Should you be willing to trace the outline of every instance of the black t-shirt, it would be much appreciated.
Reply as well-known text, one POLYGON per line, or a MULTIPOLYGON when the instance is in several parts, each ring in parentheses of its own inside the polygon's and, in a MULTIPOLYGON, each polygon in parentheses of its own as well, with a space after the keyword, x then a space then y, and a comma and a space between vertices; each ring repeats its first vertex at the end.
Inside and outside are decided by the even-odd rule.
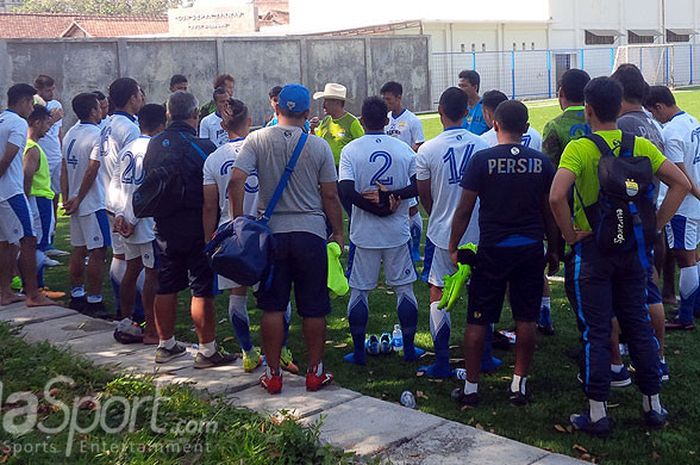
POLYGON ((517 246, 540 242, 544 237, 544 203, 552 182, 555 170, 549 158, 540 152, 520 145, 504 144, 476 153, 469 161, 460 184, 462 188, 477 192, 480 202, 479 217, 480 235, 479 246, 517 246))

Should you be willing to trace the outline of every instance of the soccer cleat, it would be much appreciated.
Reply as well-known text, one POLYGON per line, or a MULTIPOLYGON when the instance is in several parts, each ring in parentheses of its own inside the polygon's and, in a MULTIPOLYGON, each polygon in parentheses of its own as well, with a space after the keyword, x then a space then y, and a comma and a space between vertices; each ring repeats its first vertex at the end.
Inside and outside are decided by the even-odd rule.
POLYGON ((144 330, 139 324, 134 322, 129 318, 125 318, 119 322, 113 334, 114 339, 122 344, 142 343, 144 330))
POLYGON ((519 391, 512 391, 509 386, 508 390, 510 403, 516 406, 527 406, 530 400, 528 395, 523 393, 519 391))
POLYGON ((465 406, 476 407, 480 401, 478 394, 479 393, 465 394, 462 386, 454 389, 451 393, 451 399, 458 403, 465 406))
POLYGON ((306 374, 306 387, 307 391, 315 392, 331 384, 334 378, 332 373, 326 372, 325 370, 319 375, 316 370, 309 370, 306 374))
POLYGON ((617 387, 617 388, 630 386, 632 383, 632 381, 628 370, 624 365, 622 369, 619 373, 611 370, 611 381, 610 383, 611 387, 617 387))
POLYGON ((444 367, 433 364, 434 365, 421 366, 417 369, 417 373, 422 373, 424 376, 435 379, 446 379, 456 377, 455 371, 448 366, 444 367))
MULTIPOLYGON (((450 310, 461 294, 464 288, 466 283, 471 275, 471 265, 463 263, 459 263, 457 267, 457 271, 451 275, 447 275, 443 278, 444 282, 443 294, 437 308, 450 310)), ((473 256, 476 254, 477 246, 471 243, 459 247, 459 254, 473 256)))
POLYGON ((65 251, 54 248, 50 248, 44 252, 45 255, 49 257, 63 257, 71 255, 69 254, 71 253, 65 251))
POLYGON ((343 358, 345 362, 357 365, 361 365, 362 366, 366 365, 366 356, 362 353, 362 358, 358 358, 354 352, 353 352, 346 354, 343 358))
POLYGON ((44 265, 45 266, 50 267, 54 267, 62 265, 62 263, 57 260, 47 257, 46 257, 43 263, 44 265))
POLYGON ((388 354, 393 351, 392 338, 391 334, 385 332, 380 336, 379 341, 379 349, 382 354, 388 354))
POLYGON ((661 376, 661 381, 664 382, 668 382, 670 379, 670 371, 667 363, 661 362, 659 362, 659 368, 661 376))
POLYGON ((180 357, 186 355, 186 346, 178 342, 170 349, 160 346, 156 349, 155 358, 155 363, 166 363, 172 360, 180 357))
POLYGON ((379 355, 380 353, 379 342, 379 338, 375 335, 370 335, 367 339, 365 343, 365 349, 368 354, 373 355, 379 355))
POLYGON ((491 359, 486 361, 482 360, 481 365, 481 369, 480 367, 482 373, 491 373, 496 371, 502 366, 503 362, 502 360, 495 357, 491 357, 491 359))
POLYGON ((340 260, 341 251, 339 245, 335 242, 331 242, 327 244, 328 268, 328 275, 327 286, 330 292, 331 297, 335 298, 346 295, 349 290, 348 280, 340 260))
POLYGON ((11 285, 11 289, 15 291, 20 291, 23 287, 21 278, 19 276, 15 276, 12 278, 11 285))
POLYGON ((254 347, 249 351, 243 351, 243 368, 246 373, 251 373, 262 364, 262 357, 260 348, 254 347))
POLYGON ((264 373, 259 379, 260 385, 270 394, 278 394, 281 392, 283 385, 283 379, 281 371, 273 375, 271 371, 268 367, 264 373))
POLYGON ((612 425, 610 420, 607 416, 602 418, 596 422, 592 421, 588 412, 582 412, 584 413, 571 415, 570 420, 571 425, 578 431, 584 432, 590 435, 602 438, 609 436, 612 430, 612 425))
POLYGON ((299 369, 294 360, 291 350, 286 347, 283 347, 280 356, 280 365, 281 369, 290 373, 295 374, 299 374, 299 369))
POLYGON ((195 357, 194 366, 195 369, 203 369, 230 364, 238 359, 239 355, 235 353, 228 353, 223 348, 219 348, 214 354, 209 357, 204 356, 201 352, 198 352, 195 357))
POLYGON ((413 353, 413 354, 407 353, 404 347, 404 361, 408 362, 412 362, 417 360, 424 356, 426 352, 425 350, 414 346, 413 353))
POLYGON ((687 331, 694 330, 695 326, 694 321, 685 322, 681 320, 677 315, 675 317, 665 321, 665 329, 668 331, 680 330, 687 331))
POLYGON ((653 410, 644 413, 644 418, 646 426, 652 429, 659 429, 664 427, 667 422, 668 413, 663 407, 661 413, 653 410))
POLYGON ((493 333, 492 348, 494 348, 505 351, 510 350, 511 346, 514 345, 514 341, 516 340, 516 336, 515 331, 502 330, 500 331, 494 331, 493 333), (510 338, 513 337, 513 340, 510 338))

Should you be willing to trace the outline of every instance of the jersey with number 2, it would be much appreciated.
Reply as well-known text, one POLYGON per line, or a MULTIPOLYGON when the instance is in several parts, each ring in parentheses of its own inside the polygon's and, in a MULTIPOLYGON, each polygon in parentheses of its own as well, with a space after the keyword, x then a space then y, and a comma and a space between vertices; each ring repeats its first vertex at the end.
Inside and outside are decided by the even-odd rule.
MULTIPOLYGON (((409 186, 416 172, 415 155, 410 146, 395 138, 383 133, 379 134, 368 134, 347 144, 341 152, 339 171, 339 181, 354 180, 356 191, 361 193, 376 188, 378 182, 391 190, 402 189, 409 186)), ((361 209, 353 205, 350 239, 358 247, 375 249, 392 248, 407 244, 411 237, 408 217, 409 201, 402 201, 397 211, 387 217, 380 217, 361 209)))

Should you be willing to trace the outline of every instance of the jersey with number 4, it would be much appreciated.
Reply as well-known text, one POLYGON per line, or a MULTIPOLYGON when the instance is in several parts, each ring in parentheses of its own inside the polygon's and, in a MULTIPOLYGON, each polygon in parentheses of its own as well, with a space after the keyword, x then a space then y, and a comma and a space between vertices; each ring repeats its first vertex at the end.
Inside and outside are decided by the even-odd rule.
POLYGON ((135 225, 134 231, 132 235, 123 240, 130 244, 142 244, 152 242, 155 238, 154 227, 155 223, 153 218, 136 218, 133 209, 133 197, 135 192, 144 180, 143 160, 150 140, 149 136, 142 135, 134 141, 126 145, 119 153, 118 171, 116 174, 119 184, 121 195, 115 204, 115 215, 123 215, 130 224, 135 225))
MULTIPOLYGON (((383 133, 374 133, 365 135, 347 144, 341 152, 339 171, 339 181, 354 181, 356 191, 360 193, 376 189, 378 182, 390 190, 402 189, 411 185, 411 178, 416 174, 415 153, 407 144, 383 133)), ((357 246, 362 248, 379 249, 399 247, 408 243, 410 239, 409 215, 408 217, 409 201, 403 200, 394 214, 384 217, 380 217, 359 208, 353 205, 349 239, 357 246)))
MULTIPOLYGON (((203 185, 217 185, 220 215, 219 225, 224 223, 230 221, 230 216, 228 196, 228 188, 231 177, 231 171, 245 140, 243 137, 229 141, 207 157, 203 167, 203 185)), ((257 171, 253 170, 249 175, 245 184, 245 192, 243 206, 244 215, 257 216, 259 185, 257 171)))
MULTIPOLYGON (((696 119, 688 113, 680 112, 664 125, 662 133, 664 139, 665 155, 669 160, 675 163, 684 163, 685 169, 693 183, 700 184, 700 125, 696 119)), ((677 211, 677 215, 700 220, 700 202, 693 194, 688 194, 677 211)))
MULTIPOLYGON (((78 194, 90 161, 103 162, 100 153, 100 130, 96 123, 79 123, 68 131, 64 138, 62 151, 68 174, 68 195, 71 200, 78 194)), ((76 214, 81 217, 105 208, 104 186, 97 177, 80 204, 76 214)))
MULTIPOLYGON (((457 127, 446 130, 420 147, 417 156, 417 180, 422 181, 431 180, 431 195, 433 203, 427 231, 427 236, 433 244, 443 249, 448 249, 453 215, 462 194, 460 183, 467 165, 472 156, 478 152, 489 148, 488 144, 480 137, 461 127, 457 127)), ((474 209, 469 225, 462 242, 478 242, 478 204, 474 209)))
MULTIPOLYGON (((538 151, 542 151, 542 136, 537 130, 530 126, 525 134, 524 133, 521 139, 521 145, 538 151)), ((498 141, 495 129, 492 128, 481 136, 487 143, 489 147, 494 147, 499 144, 498 141)))

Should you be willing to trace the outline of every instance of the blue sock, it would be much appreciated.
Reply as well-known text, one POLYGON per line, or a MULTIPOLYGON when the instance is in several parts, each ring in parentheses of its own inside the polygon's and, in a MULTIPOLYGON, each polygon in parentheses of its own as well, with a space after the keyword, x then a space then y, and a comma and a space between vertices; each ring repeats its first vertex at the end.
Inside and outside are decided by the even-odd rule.
POLYGON ((368 292, 352 289, 350 301, 348 308, 348 320, 351 334, 353 341, 353 353, 345 357, 346 361, 357 364, 362 365, 366 364, 365 341, 366 328, 368 321, 368 292))
POLYGON ((430 321, 431 333, 433 338, 435 354, 435 371, 450 371, 449 360, 449 345, 451 329, 451 321, 450 314, 446 311, 437 309, 438 302, 432 302, 430 308, 430 321))
POLYGON ((143 305, 142 296, 141 292, 137 289, 135 301, 134 306, 134 312, 132 318, 132 320, 136 322, 141 323, 145 321, 145 311, 143 305))
POLYGON ((411 218, 411 225, 410 229, 411 239, 411 252, 412 258, 414 262, 420 261, 420 244, 422 233, 422 229, 420 213, 415 214, 419 218, 411 218))
POLYGON ((400 286, 395 288, 397 299, 397 311, 403 337, 404 360, 409 361, 415 361, 423 351, 417 351, 414 345, 415 334, 417 327, 418 313, 417 302, 413 290, 412 284, 400 286))
POLYGON ((289 302, 284 317, 284 332, 283 347, 287 347, 289 336, 289 330, 291 322, 292 312, 291 302, 289 302))
POLYGON ((481 361, 481 368, 482 372, 490 372, 495 370, 502 365, 503 361, 497 358, 492 356, 493 325, 488 325, 485 327, 486 331, 483 350, 481 361))
POLYGON ((44 272, 46 255, 42 251, 38 250, 36 252, 37 276, 37 284, 39 288, 44 288, 44 272))
POLYGON ((110 264, 110 271, 109 269, 110 280, 112 285, 115 298, 115 310, 117 315, 121 314, 120 313, 120 285, 125 273, 126 269, 126 261, 113 258, 110 264))
POLYGON ((247 308, 247 296, 242 296, 230 295, 229 298, 229 308, 228 306, 230 320, 242 350, 246 352, 250 351, 253 347, 250 334, 250 326, 247 308))

